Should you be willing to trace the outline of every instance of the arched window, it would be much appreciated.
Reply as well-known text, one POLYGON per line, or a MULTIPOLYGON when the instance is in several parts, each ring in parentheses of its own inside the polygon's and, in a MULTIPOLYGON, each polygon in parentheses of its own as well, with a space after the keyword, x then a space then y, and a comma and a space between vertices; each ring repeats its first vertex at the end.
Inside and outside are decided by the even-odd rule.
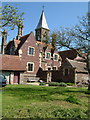
POLYGON ((40 40, 40 32, 38 30, 37 35, 37 40, 41 41, 40 40))

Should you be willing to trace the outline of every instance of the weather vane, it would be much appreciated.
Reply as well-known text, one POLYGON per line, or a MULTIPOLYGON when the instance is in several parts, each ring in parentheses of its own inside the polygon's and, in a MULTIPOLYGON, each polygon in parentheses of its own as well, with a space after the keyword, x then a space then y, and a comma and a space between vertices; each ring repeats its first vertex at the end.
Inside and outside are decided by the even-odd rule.
POLYGON ((42 9, 44 11, 45 6, 43 4, 42 9))

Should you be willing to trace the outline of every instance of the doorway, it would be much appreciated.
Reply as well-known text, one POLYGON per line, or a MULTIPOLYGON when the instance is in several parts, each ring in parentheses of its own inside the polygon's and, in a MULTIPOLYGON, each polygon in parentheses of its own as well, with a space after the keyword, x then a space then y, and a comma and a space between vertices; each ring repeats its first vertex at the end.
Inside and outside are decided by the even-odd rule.
POLYGON ((14 78, 13 83, 15 84, 19 84, 20 82, 20 73, 19 72, 15 72, 14 74, 14 78))

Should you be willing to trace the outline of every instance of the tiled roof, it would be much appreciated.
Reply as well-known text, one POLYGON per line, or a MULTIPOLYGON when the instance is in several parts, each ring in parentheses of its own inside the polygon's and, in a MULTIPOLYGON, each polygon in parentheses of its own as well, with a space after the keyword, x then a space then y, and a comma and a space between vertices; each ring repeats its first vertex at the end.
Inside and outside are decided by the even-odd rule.
POLYGON ((74 60, 72 59, 75 59, 77 56, 77 52, 74 50, 68 50, 64 51, 59 51, 59 53, 62 59, 66 59, 66 58, 74 60))
POLYGON ((23 65, 23 63, 20 58, 19 56, 11 55, 0 55, 0 59, 1 63, 0 62, 1 66, 0 64, 0 70, 5 70, 8 71, 6 70, 11 71, 25 71, 25 65, 23 65))
POLYGON ((72 66, 72 67, 76 69, 77 72, 88 72, 86 68, 86 63, 84 62, 80 62, 73 60, 69 60, 71 59, 66 58, 72 66))

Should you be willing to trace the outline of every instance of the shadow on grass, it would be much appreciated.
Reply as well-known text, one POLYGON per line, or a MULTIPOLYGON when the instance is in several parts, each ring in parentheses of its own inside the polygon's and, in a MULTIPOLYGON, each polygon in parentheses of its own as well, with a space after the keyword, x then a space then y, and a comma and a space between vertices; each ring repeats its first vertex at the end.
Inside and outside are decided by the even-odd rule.
POLYGON ((42 101, 47 101, 51 100, 51 101, 55 100, 59 100, 58 99, 56 95, 58 94, 59 95, 66 95, 68 93, 74 93, 72 94, 77 93, 85 93, 86 91, 86 89, 80 88, 75 88, 59 87, 53 87, 37 86, 21 85, 10 85, 2 89, 4 90, 3 93, 3 94, 10 95, 14 97, 17 97, 21 100, 25 100, 23 99, 29 100, 27 99, 33 100, 31 99, 42 101), (55 98, 52 98, 51 95, 55 95, 55 98))

